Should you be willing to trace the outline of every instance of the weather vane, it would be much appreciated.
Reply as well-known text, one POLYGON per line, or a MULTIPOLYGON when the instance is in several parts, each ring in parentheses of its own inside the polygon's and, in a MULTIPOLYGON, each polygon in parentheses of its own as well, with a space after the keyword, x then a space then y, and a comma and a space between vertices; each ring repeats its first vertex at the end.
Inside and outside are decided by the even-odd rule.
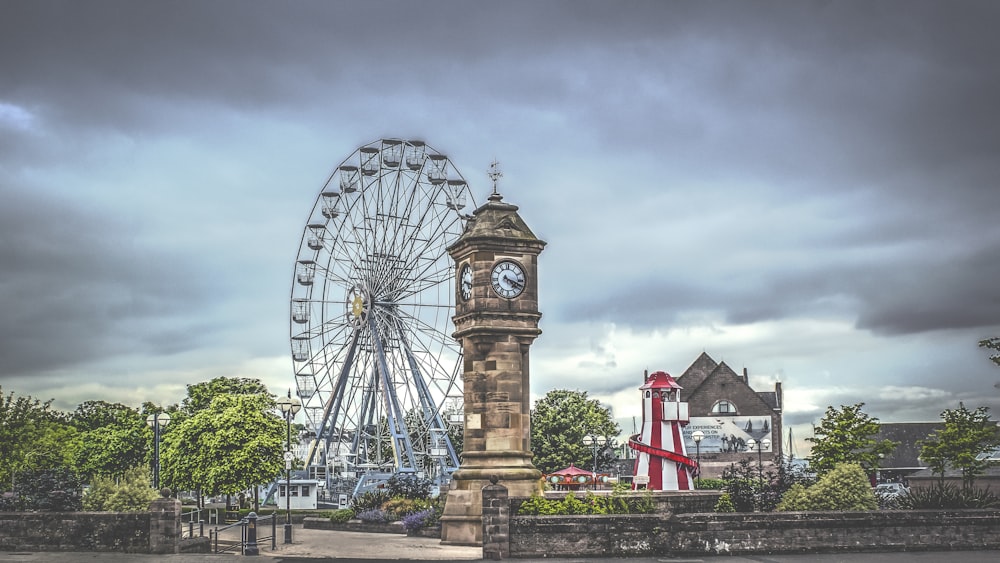
POLYGON ((497 184, 499 179, 503 177, 503 174, 499 167, 499 163, 495 158, 490 166, 488 174, 493 183, 493 194, 498 196, 497 188, 497 184))

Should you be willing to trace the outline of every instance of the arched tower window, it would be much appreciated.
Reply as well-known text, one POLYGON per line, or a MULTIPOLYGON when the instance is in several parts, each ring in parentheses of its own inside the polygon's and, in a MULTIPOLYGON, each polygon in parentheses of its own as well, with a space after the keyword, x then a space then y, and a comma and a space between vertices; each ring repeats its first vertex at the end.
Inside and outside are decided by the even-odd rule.
POLYGON ((727 400, 723 400, 716 402, 712 409, 712 414, 734 415, 738 414, 736 406, 732 403, 727 400))

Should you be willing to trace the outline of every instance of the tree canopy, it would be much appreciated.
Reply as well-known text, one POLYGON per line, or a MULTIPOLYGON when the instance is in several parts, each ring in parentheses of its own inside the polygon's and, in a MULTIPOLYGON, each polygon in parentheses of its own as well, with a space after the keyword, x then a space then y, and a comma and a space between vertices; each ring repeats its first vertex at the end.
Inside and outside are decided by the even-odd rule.
POLYGON ((79 443, 78 432, 63 420, 62 413, 51 410, 51 401, 43 402, 29 396, 16 397, 12 391, 5 396, 0 386, 0 482, 1 486, 9 485, 16 491, 16 478, 18 473, 39 468, 58 468, 71 467, 73 455, 79 443))
POLYGON ((820 425, 814 428, 814 436, 806 439, 812 443, 810 466, 819 476, 831 470, 839 463, 858 463, 868 472, 874 471, 879 465, 880 456, 889 455, 899 443, 887 440, 878 441, 876 437, 879 431, 880 423, 878 418, 872 417, 861 410, 865 403, 858 403, 850 406, 841 405, 840 409, 828 407, 820 425))
MULTIPOLYGON (((533 463, 537 468, 546 473, 563 469, 572 463, 581 468, 592 468, 594 460, 593 448, 583 444, 584 436, 591 434, 612 440, 621 430, 612 415, 610 408, 603 406, 595 399, 588 399, 586 392, 558 389, 550 391, 536 402, 531 413, 531 448, 534 454, 533 463)), ((603 450, 615 444, 611 443, 598 452, 598 468, 605 465, 614 457, 603 450)))
POLYGON ((980 454, 988 452, 1000 444, 1000 435, 994 422, 989 420, 989 409, 983 406, 971 411, 960 402, 958 409, 947 409, 940 414, 945 424, 925 440, 920 442, 921 450, 920 458, 935 472, 944 477, 945 472, 949 467, 962 472, 963 488, 967 490, 971 488, 976 477, 982 474, 989 464, 980 454))
POLYGON ((129 469, 143 465, 148 461, 152 432, 145 422, 144 417, 138 410, 119 403, 110 403, 103 401, 85 401, 70 416, 71 423, 82 432, 79 448, 76 453, 74 462, 77 469, 84 477, 101 476, 122 478, 129 469))
POLYGON ((267 388, 259 379, 251 378, 225 377, 218 377, 208 381, 187 385, 187 397, 183 399, 180 408, 183 413, 189 415, 209 407, 213 399, 219 395, 263 395, 273 399, 274 395, 269 392, 267 388))
POLYGON ((171 423, 163 439, 161 450, 161 480, 174 490, 200 490, 208 494, 233 494, 273 480, 283 468, 283 450, 286 430, 284 422, 273 412, 274 402, 269 394, 246 394, 238 395, 220 394, 213 398, 207 408, 202 409, 176 424, 171 423))

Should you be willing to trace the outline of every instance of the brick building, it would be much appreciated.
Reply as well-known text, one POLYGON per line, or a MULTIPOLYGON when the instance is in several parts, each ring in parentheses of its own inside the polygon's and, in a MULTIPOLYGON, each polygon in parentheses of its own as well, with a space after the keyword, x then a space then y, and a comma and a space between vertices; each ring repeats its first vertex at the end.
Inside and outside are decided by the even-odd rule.
POLYGON ((776 382, 774 391, 757 391, 750 387, 746 367, 738 374, 724 362, 717 362, 704 352, 676 380, 683 387, 681 398, 689 404, 690 422, 684 429, 685 445, 690 456, 700 455, 703 477, 719 477, 724 469, 743 458, 756 464, 760 459, 766 470, 771 463, 782 460, 782 390, 780 382, 776 382), (697 445, 691 435, 699 429, 705 436, 697 445), (767 447, 757 450, 765 439, 767 447), (755 447, 750 450, 751 439, 755 447))

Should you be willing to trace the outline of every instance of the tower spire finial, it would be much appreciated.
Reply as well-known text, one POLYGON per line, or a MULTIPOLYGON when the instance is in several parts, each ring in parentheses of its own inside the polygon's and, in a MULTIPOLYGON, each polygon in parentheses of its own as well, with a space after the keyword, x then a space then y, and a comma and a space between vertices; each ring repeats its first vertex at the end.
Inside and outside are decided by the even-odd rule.
POLYGON ((490 198, 492 201, 495 197, 498 201, 501 197, 497 190, 497 186, 499 179, 503 177, 503 174, 499 167, 499 162, 494 158, 489 168, 488 175, 493 184, 493 192, 490 198))

